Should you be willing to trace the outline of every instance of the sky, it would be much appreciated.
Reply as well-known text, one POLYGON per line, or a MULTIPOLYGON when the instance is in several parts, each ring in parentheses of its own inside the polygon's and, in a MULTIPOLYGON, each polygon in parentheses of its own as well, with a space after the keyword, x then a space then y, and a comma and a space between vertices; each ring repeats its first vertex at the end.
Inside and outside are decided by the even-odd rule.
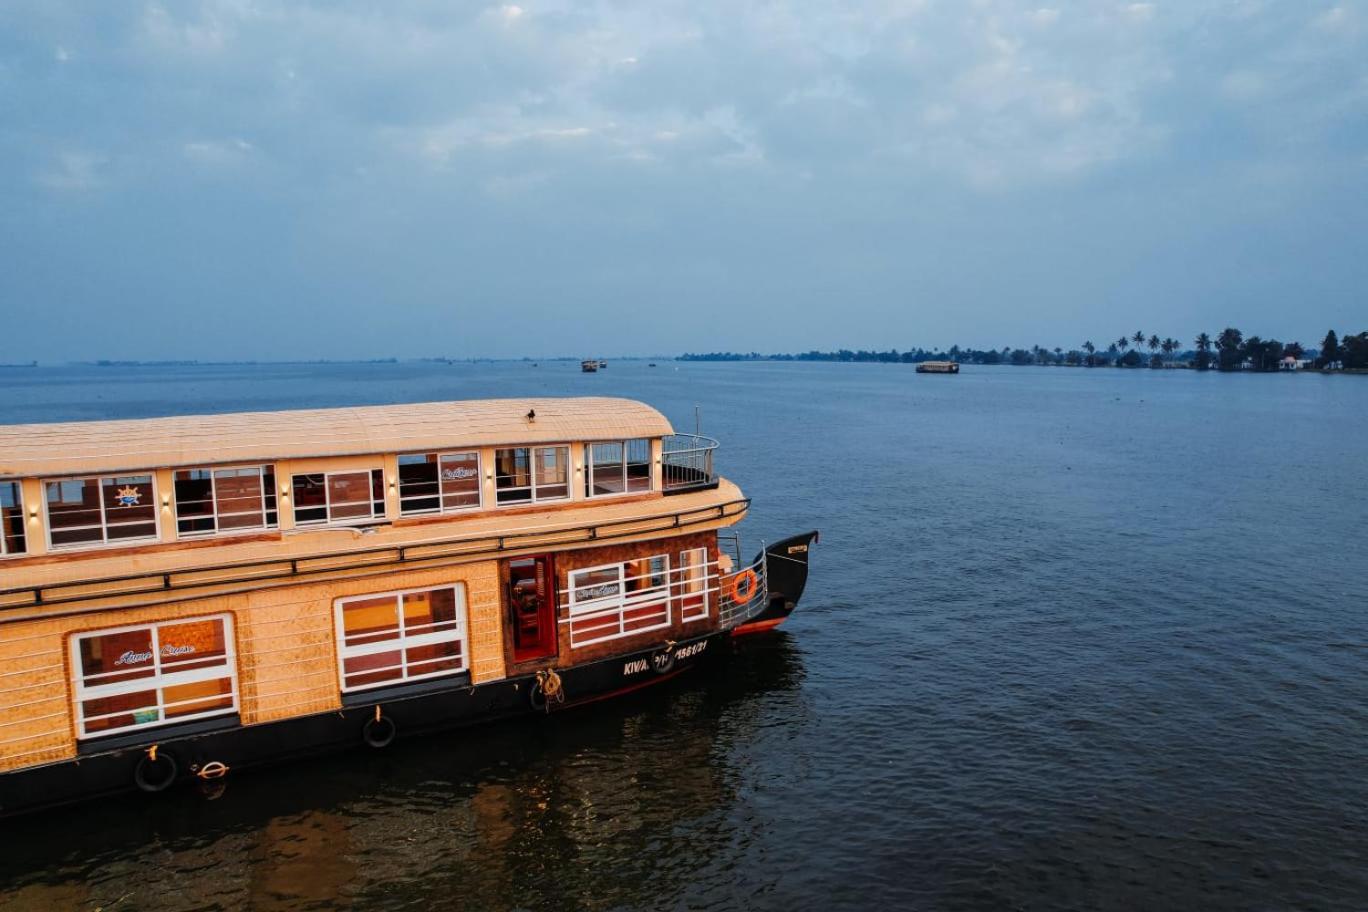
POLYGON ((1077 346, 1139 331, 1185 340, 1232 324, 1251 334, 1316 343, 1327 329, 1368 330, 1368 0, 1198 0, 1139 2, 968 0, 548 2, 83 2, 0 2, 0 305, 7 342, 0 361, 556 356, 856 348, 1077 346))

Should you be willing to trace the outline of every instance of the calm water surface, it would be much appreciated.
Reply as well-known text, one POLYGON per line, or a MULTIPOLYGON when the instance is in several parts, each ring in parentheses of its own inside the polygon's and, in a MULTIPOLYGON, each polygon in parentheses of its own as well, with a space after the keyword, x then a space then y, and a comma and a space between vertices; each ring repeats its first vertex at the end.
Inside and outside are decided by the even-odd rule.
POLYGON ((622 361, 593 376, 570 364, 293 366, 4 370, 0 422, 83 419, 513 395, 616 394, 647 400, 687 431, 701 405, 704 431, 723 440, 719 465, 755 499, 745 546, 816 526, 823 531, 806 600, 782 633, 741 646, 729 662, 658 692, 557 717, 513 722, 231 779, 216 801, 188 792, 154 801, 133 797, 1 824, 0 909, 315 909, 1368 909, 1368 633, 1363 629, 1368 570, 1362 521, 1368 514, 1368 378, 973 367, 958 377, 918 376, 902 365, 648 365, 622 361))

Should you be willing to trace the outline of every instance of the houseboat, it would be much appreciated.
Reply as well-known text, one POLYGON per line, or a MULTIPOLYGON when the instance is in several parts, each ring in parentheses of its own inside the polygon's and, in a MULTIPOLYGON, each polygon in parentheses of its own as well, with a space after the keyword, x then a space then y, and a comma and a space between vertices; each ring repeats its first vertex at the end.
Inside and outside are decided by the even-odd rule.
POLYGON ((599 368, 599 362, 596 360, 592 360, 586 359, 581 362, 581 368, 582 372, 589 373, 597 372, 599 368))
POLYGON ((917 364, 914 372, 921 373, 956 374, 959 372, 959 363, 951 361, 925 361, 917 364))
POLYGON ((353 745, 382 749, 398 738, 498 717, 553 712, 671 679, 719 652, 725 638, 769 628, 787 618, 803 592, 815 531, 783 539, 744 562, 728 529, 746 516, 749 502, 736 485, 714 473, 715 440, 675 432, 661 413, 639 402, 604 398, 500 400, 0 427, 0 816, 119 791, 160 792, 188 781, 216 779, 254 766, 353 745))

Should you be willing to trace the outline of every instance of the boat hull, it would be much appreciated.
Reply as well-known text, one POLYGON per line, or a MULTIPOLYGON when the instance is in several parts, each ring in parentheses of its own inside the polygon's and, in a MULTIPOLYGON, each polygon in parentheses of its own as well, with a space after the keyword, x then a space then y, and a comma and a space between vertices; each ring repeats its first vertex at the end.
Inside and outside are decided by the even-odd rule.
POLYGON ((756 556, 756 563, 764 557, 766 573, 767 604, 760 612, 733 630, 733 636, 743 636, 773 629, 784 622, 792 614, 805 589, 808 575, 810 547, 819 540, 819 533, 815 530, 782 540, 766 547, 762 553, 756 556))
POLYGON ((558 712, 665 682, 718 655, 728 633, 720 631, 669 646, 665 644, 557 671, 564 699, 547 698, 536 675, 524 675, 472 686, 463 678, 431 690, 352 703, 342 709, 249 726, 237 726, 170 737, 158 742, 154 759, 145 743, 84 754, 76 759, 0 774, 0 818, 93 798, 138 790, 160 792, 202 779, 209 780, 252 768, 345 749, 384 749, 392 740, 505 718, 558 712))

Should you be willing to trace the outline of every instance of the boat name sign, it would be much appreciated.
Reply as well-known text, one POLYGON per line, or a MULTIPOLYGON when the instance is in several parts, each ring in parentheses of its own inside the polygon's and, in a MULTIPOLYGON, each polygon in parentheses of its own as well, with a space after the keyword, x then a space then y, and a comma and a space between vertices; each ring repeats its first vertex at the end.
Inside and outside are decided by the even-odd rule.
MULTIPOLYGON (((150 651, 139 652, 131 650, 125 652, 114 662, 115 666, 140 664, 151 659, 154 654, 150 651)), ((192 654, 197 650, 191 645, 177 646, 168 644, 162 647, 160 654, 162 658, 169 658, 183 655, 192 654)))

